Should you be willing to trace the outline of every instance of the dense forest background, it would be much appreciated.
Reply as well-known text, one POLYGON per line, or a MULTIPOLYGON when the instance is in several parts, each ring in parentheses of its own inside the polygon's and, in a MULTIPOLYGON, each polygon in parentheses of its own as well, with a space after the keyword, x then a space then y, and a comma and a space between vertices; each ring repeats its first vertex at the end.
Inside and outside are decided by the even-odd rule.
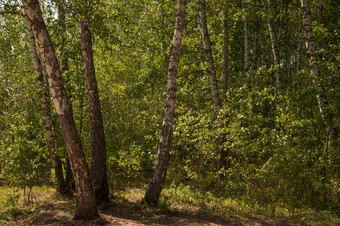
MULTIPOLYGON (((277 206, 284 206, 288 208, 310 207, 340 214, 340 142, 339 138, 340 114, 340 42, 339 26, 340 4, 334 0, 310 0, 310 4, 315 52, 311 53, 306 45, 306 32, 300 0, 208 0, 206 4, 206 16, 219 98, 217 103, 211 76, 211 67, 200 25, 199 5, 196 0, 187 2, 184 32, 178 66, 175 112, 169 164, 164 187, 176 189, 189 189, 195 191, 198 197, 211 194, 217 197, 234 198, 250 205, 270 207, 274 213, 277 206)), ((152 178, 160 139, 166 94, 167 72, 176 17, 176 2, 168 0, 99 1, 86 2, 88 26, 92 34, 94 62, 104 126, 106 145, 107 176, 111 192, 131 186, 146 188, 152 178)), ((50 151, 47 147, 44 113, 41 103, 43 92, 36 76, 30 52, 29 37, 26 19, 19 15, 25 11, 22 3, 12 0, 0 0, 0 183, 11 186, 28 187, 55 183, 55 172, 51 162, 50 151)), ((40 0, 40 4, 45 22, 60 63, 64 64, 63 79, 73 110, 74 118, 87 160, 91 164, 91 128, 81 49, 79 19, 83 18, 81 11, 83 1, 60 1, 40 0)), ((67 167, 65 143, 51 101, 52 118, 57 140, 56 155, 61 159, 65 173, 67 167)))

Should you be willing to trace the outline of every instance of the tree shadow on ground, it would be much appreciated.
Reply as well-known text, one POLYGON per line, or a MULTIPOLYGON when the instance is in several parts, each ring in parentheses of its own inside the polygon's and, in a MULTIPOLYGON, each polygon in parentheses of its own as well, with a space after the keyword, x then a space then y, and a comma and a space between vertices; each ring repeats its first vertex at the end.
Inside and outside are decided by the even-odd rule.
POLYGON ((111 203, 101 207, 100 212, 100 217, 89 221, 78 221, 72 220, 73 213, 75 206, 73 202, 68 202, 66 201, 48 204, 41 207, 41 211, 33 217, 33 220, 28 224, 39 225, 120 225, 309 225, 302 222, 295 222, 285 219, 271 217, 261 216, 239 217, 235 216, 219 215, 213 213, 201 211, 182 210, 170 209, 165 207, 149 208, 141 206, 139 203, 133 203, 121 198, 115 198, 111 203))

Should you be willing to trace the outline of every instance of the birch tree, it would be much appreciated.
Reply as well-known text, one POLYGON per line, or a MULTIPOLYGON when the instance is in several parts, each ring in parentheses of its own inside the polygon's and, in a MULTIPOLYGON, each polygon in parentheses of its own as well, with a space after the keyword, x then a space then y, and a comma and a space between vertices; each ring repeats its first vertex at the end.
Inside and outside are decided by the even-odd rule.
POLYGON ((55 170, 56 189, 57 193, 64 194, 66 193, 66 187, 64 179, 63 172, 62 163, 56 152, 57 152, 57 145, 56 134, 53 128, 53 124, 51 112, 50 96, 47 82, 46 82, 41 63, 36 48, 36 44, 31 22, 27 19, 27 25, 29 33, 29 43, 31 56, 33 64, 35 69, 35 73, 40 87, 42 95, 41 100, 41 105, 44 113, 44 117, 46 134, 47 147, 50 153, 52 163, 55 170))
POLYGON ((175 110, 176 81, 176 76, 177 76, 180 52, 184 29, 185 16, 186 8, 186 0, 177 0, 177 9, 175 29, 172 44, 170 50, 170 60, 167 71, 168 75, 167 84, 167 93, 165 107, 165 114, 162 126, 161 135, 158 151, 155 169, 153 178, 148 188, 143 201, 150 205, 157 205, 159 197, 164 185, 168 165, 170 157, 169 154, 171 141, 173 130, 173 122, 175 110))
POLYGON ((92 41, 92 35, 89 29, 88 24, 88 16, 86 11, 84 17, 80 19, 80 27, 81 29, 80 40, 82 52, 82 58, 83 62, 84 74, 88 100, 91 129, 92 157, 92 164, 91 171, 93 183, 94 186, 96 199, 101 202, 109 202, 109 193, 107 176, 106 165, 106 146, 103 122, 101 109, 97 82, 95 74, 95 69, 93 56, 92 41))
MULTIPOLYGON (((245 74, 250 88, 250 86, 251 82, 249 76, 250 65, 249 54, 249 37, 248 26, 248 22, 246 6, 244 6, 243 11, 243 22, 244 40, 244 68, 245 74)), ((246 1, 244 1, 244 4, 246 4, 246 1)))
POLYGON ((98 210, 91 181, 90 173, 82 147, 81 141, 77 130, 73 116, 73 112, 67 97, 67 94, 62 80, 62 76, 55 50, 52 43, 44 21, 38 0, 23 0, 24 6, 25 4, 28 19, 32 23, 32 27, 36 38, 41 55, 43 59, 48 76, 48 81, 54 104, 56 113, 61 129, 67 149, 70 162, 75 181, 76 189, 76 209, 74 219, 86 219, 96 217, 98 216, 98 210))
POLYGON ((268 9, 266 6, 264 1, 263 4, 265 8, 265 9, 269 15, 267 18, 268 31, 269 31, 271 47, 274 62, 276 81, 276 85, 278 91, 282 86, 281 81, 281 76, 279 70, 280 64, 279 53, 278 48, 277 39, 274 26, 274 19, 272 15, 272 0, 268 0, 268 9))
POLYGON ((324 122, 326 126, 328 139, 330 143, 330 148, 333 149, 334 147, 334 143, 338 136, 337 130, 333 125, 333 117, 330 112, 328 101, 325 93, 325 89, 322 83, 322 76, 318 65, 318 61, 316 57, 316 47, 315 47, 313 31, 311 13, 310 5, 309 1, 305 0, 301 0, 301 6, 303 26, 305 42, 306 43, 307 55, 309 62, 310 69, 313 76, 313 81, 315 88, 317 92, 317 99, 320 113, 324 122))
POLYGON ((224 90, 224 95, 226 99, 229 83, 229 49, 228 44, 229 46, 229 40, 228 13, 226 9, 223 9, 222 11, 223 31, 223 49, 222 58, 223 56, 222 67, 223 80, 224 90))

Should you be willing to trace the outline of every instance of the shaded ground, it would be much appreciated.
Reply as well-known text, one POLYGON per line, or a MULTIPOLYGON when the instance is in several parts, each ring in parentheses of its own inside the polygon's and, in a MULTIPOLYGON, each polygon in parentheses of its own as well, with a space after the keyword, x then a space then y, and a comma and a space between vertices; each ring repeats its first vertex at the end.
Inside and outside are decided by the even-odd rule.
MULTIPOLYGON (((144 193, 144 190, 132 188, 122 192, 115 193, 115 197, 111 199, 111 203, 101 207, 100 212, 100 217, 90 221, 76 221, 72 220, 75 207, 75 203, 74 199, 60 197, 56 197, 53 190, 46 190, 36 191, 35 204, 18 208, 7 209, 7 211, 0 211, 0 225, 98 225, 335 225, 337 224, 326 224, 321 219, 313 218, 303 220, 303 217, 292 218, 288 217, 274 217, 269 215, 232 211, 228 211, 219 212, 215 210, 203 209, 193 203, 171 203, 171 205, 164 205, 164 201, 159 207, 151 208, 139 205, 144 193)), ((220 200, 216 199, 212 202, 215 206, 220 200)), ((208 206, 207 199, 205 205, 208 206)), ((311 216, 311 214, 305 216, 311 216)))
POLYGON ((91 221, 76 221, 72 220, 72 216, 74 209, 74 201, 70 200, 58 201, 48 204, 40 206, 38 211, 29 214, 25 214, 9 222, 3 222, 4 225, 82 225, 324 225, 322 224, 308 224, 301 222, 297 222, 273 217, 257 216, 246 217, 226 216, 216 215, 206 212, 190 210, 162 209, 151 209, 140 206, 139 203, 130 202, 126 200, 118 199, 120 200, 113 199, 111 204, 108 205, 100 210, 100 217, 91 221))

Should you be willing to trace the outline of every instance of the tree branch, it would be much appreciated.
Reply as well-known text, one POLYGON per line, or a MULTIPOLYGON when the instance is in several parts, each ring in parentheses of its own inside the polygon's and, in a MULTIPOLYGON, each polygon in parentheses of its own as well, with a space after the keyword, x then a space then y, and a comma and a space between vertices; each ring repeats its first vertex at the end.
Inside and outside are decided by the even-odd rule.
POLYGON ((29 19, 26 17, 28 16, 20 12, 14 11, 0 11, 0 15, 4 15, 8 14, 21 16, 22 17, 26 19, 29 19))

